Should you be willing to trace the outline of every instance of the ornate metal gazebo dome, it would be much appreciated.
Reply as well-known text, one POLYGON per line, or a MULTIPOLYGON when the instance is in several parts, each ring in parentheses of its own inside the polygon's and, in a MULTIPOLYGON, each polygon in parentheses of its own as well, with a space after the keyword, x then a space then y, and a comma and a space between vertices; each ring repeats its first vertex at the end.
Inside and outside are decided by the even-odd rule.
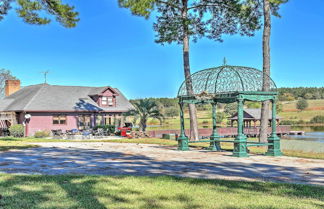
MULTIPOLYGON (((180 110, 180 122, 181 128, 180 135, 178 138, 178 150, 189 150, 189 139, 186 135, 185 131, 184 104, 212 104, 212 111, 213 129, 209 141, 211 150, 221 150, 221 142, 230 142, 234 143, 233 155, 239 157, 248 157, 247 147, 252 146, 268 146, 267 155, 275 156, 279 156, 282 154, 280 150, 280 139, 277 135, 276 130, 276 102, 278 94, 276 86, 273 80, 269 77, 269 85, 270 87, 268 91, 262 91, 263 81, 263 72, 256 69, 247 67, 223 65, 219 67, 198 71, 190 76, 192 84, 192 92, 189 93, 186 87, 186 82, 183 82, 178 91, 178 95, 180 110), (252 144, 247 142, 247 138, 244 133, 243 122, 244 113, 243 115, 244 103, 246 101, 252 101, 256 102, 271 101, 272 113, 272 131, 267 143, 258 143, 252 142, 252 144), (235 140, 229 141, 220 140, 221 136, 218 135, 217 126, 217 115, 216 113, 217 103, 232 103, 237 101, 237 133, 235 140)), ((207 142, 203 140, 202 142, 207 142)))
MULTIPOLYGON (((202 94, 214 95, 227 93, 240 92, 262 92, 263 76, 263 72, 254 68, 238 66, 233 66, 225 65, 219 67, 211 68, 199 71, 191 75, 191 78, 193 90, 193 96, 202 94)), ((180 87, 178 93, 178 97, 189 96, 186 86, 185 80, 180 87)), ((269 77, 270 85, 270 91, 275 92, 277 91, 276 85, 273 80, 269 77)))

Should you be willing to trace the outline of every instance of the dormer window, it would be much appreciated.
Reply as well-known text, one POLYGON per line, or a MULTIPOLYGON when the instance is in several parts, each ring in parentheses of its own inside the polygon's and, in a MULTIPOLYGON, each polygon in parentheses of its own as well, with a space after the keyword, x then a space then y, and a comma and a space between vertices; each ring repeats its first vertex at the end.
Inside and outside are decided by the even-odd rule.
POLYGON ((108 102, 108 97, 103 96, 101 102, 101 103, 103 106, 107 106, 108 102))
POLYGON ((108 97, 108 106, 113 106, 113 97, 108 97))
POLYGON ((114 106, 114 104, 113 97, 109 96, 102 96, 101 99, 101 105, 104 106, 114 106))

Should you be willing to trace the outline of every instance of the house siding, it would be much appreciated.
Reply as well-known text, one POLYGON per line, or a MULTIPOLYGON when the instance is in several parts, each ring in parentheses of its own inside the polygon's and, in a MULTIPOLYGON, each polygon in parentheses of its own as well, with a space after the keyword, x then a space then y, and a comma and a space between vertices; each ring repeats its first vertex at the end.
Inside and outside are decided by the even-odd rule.
POLYGON ((78 128, 77 123, 77 118, 79 114, 77 113, 58 113, 52 112, 54 113, 28 113, 32 116, 26 128, 27 134, 28 136, 32 136, 38 131, 42 130, 46 130, 51 131, 51 130, 60 129, 65 132, 67 130, 76 129, 78 128), (56 114, 63 114, 67 116, 66 124, 53 124, 53 115, 55 115, 56 114))
MULTIPOLYGON (((67 130, 76 129, 78 129, 78 116, 82 114, 89 115, 90 115, 91 119, 91 126, 94 127, 97 123, 97 125, 102 122, 100 119, 96 122, 96 116, 103 117, 97 113, 81 112, 29 112, 25 114, 29 114, 32 116, 31 117, 27 124, 25 128, 27 137, 28 136, 34 136, 35 132, 39 131, 48 130, 48 131, 60 129, 64 132, 67 130), (57 114, 66 115, 66 124, 53 124, 53 115, 59 115, 57 114)), ((107 117, 109 114, 111 118, 121 118, 121 114, 119 113, 102 113, 102 115, 106 115, 107 117)), ((20 115, 21 121, 18 123, 23 124, 25 113, 21 113, 20 115)), ((113 120, 112 124, 116 123, 113 120)))

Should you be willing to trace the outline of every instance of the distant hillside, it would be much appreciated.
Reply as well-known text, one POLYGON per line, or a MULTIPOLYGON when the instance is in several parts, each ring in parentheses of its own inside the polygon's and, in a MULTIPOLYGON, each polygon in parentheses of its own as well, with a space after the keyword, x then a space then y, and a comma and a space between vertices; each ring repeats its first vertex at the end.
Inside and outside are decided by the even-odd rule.
POLYGON ((297 87, 293 88, 278 88, 279 96, 279 100, 284 101, 290 101, 295 100, 301 97, 301 98, 308 99, 324 99, 324 87, 297 87))

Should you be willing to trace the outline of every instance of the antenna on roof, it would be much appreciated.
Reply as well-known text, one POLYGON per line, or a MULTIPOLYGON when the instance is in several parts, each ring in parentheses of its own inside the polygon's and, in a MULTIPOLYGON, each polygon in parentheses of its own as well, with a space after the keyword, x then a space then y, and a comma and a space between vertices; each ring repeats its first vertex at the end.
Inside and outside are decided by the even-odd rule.
POLYGON ((48 71, 43 71, 45 72, 41 72, 44 76, 44 83, 47 84, 47 74, 50 72, 48 71))

